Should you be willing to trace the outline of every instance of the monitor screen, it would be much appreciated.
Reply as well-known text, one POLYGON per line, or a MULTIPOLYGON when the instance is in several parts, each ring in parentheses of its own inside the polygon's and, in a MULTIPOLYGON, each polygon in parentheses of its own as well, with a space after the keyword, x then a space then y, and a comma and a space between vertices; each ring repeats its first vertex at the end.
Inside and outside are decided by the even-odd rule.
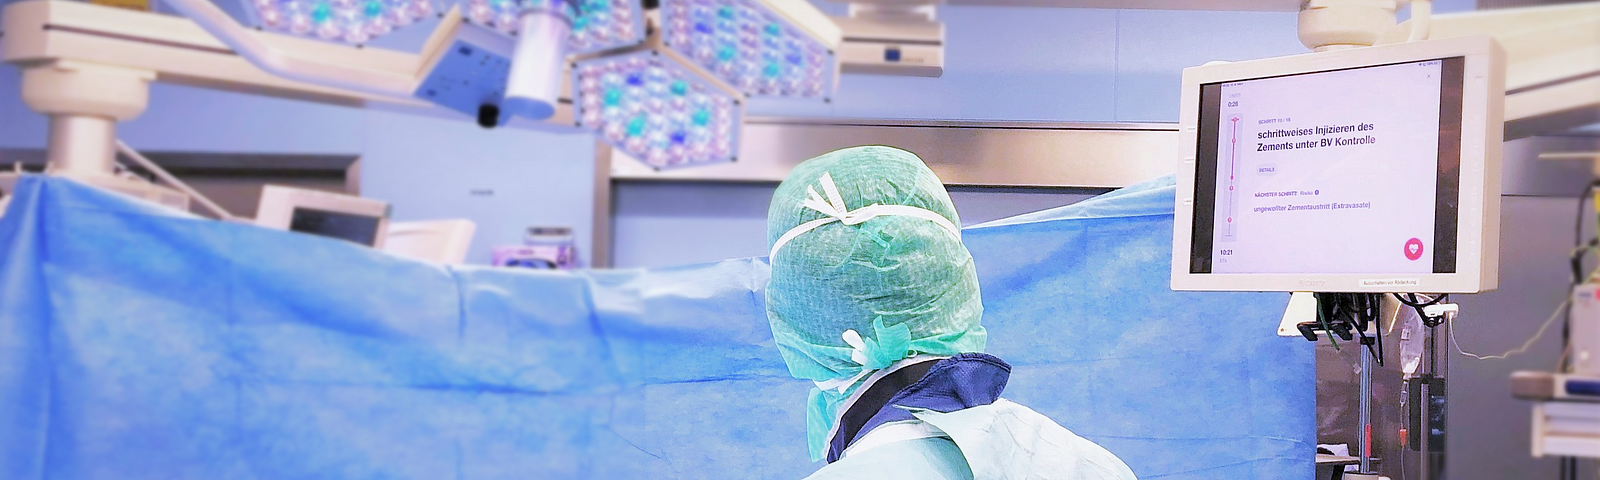
POLYGON ((1459 214, 1464 57, 1446 58, 1200 85, 1195 188, 1189 271, 1196 274, 1399 274, 1455 273, 1459 214))
POLYGON ((369 246, 374 246, 381 226, 382 217, 377 217, 301 207, 297 207, 293 209, 289 230, 293 231, 341 239, 369 246))

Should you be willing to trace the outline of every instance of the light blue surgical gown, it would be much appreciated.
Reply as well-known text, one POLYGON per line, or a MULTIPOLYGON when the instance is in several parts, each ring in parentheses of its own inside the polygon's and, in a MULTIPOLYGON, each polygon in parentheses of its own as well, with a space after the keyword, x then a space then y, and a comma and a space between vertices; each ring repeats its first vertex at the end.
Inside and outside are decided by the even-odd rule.
POLYGON ((1135 480, 1134 472, 1109 451, 1067 430, 1045 416, 1023 406, 1002 399, 991 404, 944 413, 927 410, 911 410, 915 417, 942 430, 950 438, 936 437, 897 441, 847 455, 815 472, 808 480, 870 479, 883 480, 909 479, 932 480, 1012 480, 1035 479, 1090 480, 1135 480))

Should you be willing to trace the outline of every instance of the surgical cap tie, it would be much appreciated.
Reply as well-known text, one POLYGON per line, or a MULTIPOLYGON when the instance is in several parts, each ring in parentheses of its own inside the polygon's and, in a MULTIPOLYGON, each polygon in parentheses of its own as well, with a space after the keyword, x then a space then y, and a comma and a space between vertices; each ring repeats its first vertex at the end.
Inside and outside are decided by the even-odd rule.
POLYGON ((850 345, 852 349, 850 360, 860 365, 860 369, 854 376, 823 381, 814 381, 818 388, 824 390, 835 390, 842 394, 856 383, 874 371, 885 368, 913 354, 910 329, 904 323, 886 327, 880 317, 873 321, 876 338, 864 338, 853 329, 847 330, 841 335, 846 344, 850 345))
POLYGON ((820 227, 835 222, 839 222, 845 225, 856 225, 880 216, 904 216, 928 220, 937 224, 959 241, 961 236, 959 227, 943 215, 926 209, 903 205, 888 205, 874 204, 851 211, 847 208, 830 174, 825 172, 820 179, 820 183, 826 196, 826 201, 812 186, 807 186, 808 198, 803 201, 803 206, 826 215, 826 217, 801 224, 788 231, 774 242, 768 258, 775 258, 779 250, 790 241, 803 234, 820 227))

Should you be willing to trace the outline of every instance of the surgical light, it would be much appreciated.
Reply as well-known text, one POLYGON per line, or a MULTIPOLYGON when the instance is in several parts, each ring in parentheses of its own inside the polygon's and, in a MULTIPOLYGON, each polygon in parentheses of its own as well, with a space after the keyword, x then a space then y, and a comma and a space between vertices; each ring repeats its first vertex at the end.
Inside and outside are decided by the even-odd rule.
POLYGON ((248 11, 262 28, 303 36, 356 44, 363 44, 396 28, 408 25, 436 13, 437 7, 432 0, 244 0, 248 11))
POLYGON ((567 56, 638 45, 644 41, 642 5, 636 1, 622 0, 467 0, 467 15, 470 20, 518 38, 501 109, 515 115, 536 120, 548 118, 555 113, 561 90, 567 56))
POLYGON ((596 131, 608 143, 655 168, 665 168, 731 161, 736 154, 738 129, 742 122, 742 103, 738 93, 698 76, 688 68, 654 51, 644 50, 629 54, 599 57, 577 62, 574 73, 580 126, 596 131))
POLYGON ((564 77, 568 44, 567 39, 572 27, 569 3, 564 0, 524 0, 515 17, 519 30, 501 108, 509 113, 531 119, 540 120, 551 117, 556 110, 564 77))
MULTIPOLYGON (((567 36, 569 54, 583 54, 637 45, 645 41, 644 14, 640 1, 635 0, 568 0, 559 2, 559 12, 570 20, 570 32, 567 36)), ((465 4, 466 16, 472 22, 488 26, 508 35, 516 35, 528 29, 518 21, 520 12, 529 7, 548 7, 552 0, 467 0, 465 4)))
POLYGON ((697 64, 747 95, 827 99, 831 94, 837 73, 837 60, 827 38, 837 45, 837 27, 823 19, 825 26, 832 27, 831 35, 820 35, 784 13, 784 4, 769 0, 663 0, 661 4, 661 25, 664 45, 697 64))
POLYGON ((423 74, 414 88, 399 87, 417 97, 475 117, 485 128, 504 124, 511 116, 562 123, 571 122, 598 133, 607 143, 657 169, 735 160, 746 97, 762 96, 825 100, 832 94, 839 67, 834 51, 842 37, 837 26, 806 0, 662 0, 658 3, 638 0, 245 0, 264 27, 300 35, 359 44, 401 25, 412 23, 446 6, 452 6, 432 44, 440 46, 424 60, 423 74), (561 114, 564 109, 570 91, 571 117, 561 114))

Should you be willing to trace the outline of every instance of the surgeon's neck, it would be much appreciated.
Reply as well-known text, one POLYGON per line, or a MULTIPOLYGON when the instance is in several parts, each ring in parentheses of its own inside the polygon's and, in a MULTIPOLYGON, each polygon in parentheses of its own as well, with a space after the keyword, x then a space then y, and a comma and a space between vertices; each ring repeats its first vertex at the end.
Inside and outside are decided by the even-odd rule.
POLYGON ((865 434, 871 433, 859 431, 867 421, 886 405, 887 401, 901 390, 919 381, 932 365, 949 357, 930 355, 918 355, 897 362, 866 377, 847 400, 841 405, 828 436, 830 445, 837 443, 843 435, 845 441, 856 440, 865 440, 865 434))
MULTIPOLYGON (((924 355, 911 356, 896 362, 885 368, 877 370, 863 379, 852 395, 840 407, 836 415, 842 416, 859 401, 863 394, 874 387, 884 378, 907 367, 928 362, 935 362, 949 358, 948 356, 924 355)), ((836 417, 834 423, 837 430, 838 418, 836 417)))

